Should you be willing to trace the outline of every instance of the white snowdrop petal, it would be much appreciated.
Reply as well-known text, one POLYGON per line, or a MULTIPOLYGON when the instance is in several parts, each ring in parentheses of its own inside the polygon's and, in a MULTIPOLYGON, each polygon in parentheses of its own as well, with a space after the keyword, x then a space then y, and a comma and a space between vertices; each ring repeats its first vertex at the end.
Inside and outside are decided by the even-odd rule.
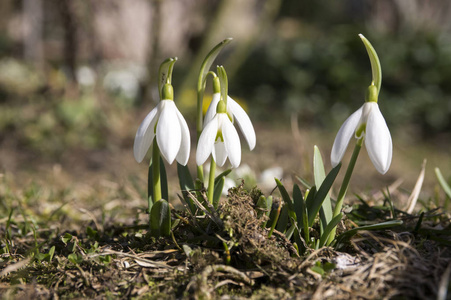
POLYGON ((155 136, 155 125, 158 119, 158 111, 159 105, 149 112, 150 113, 146 116, 138 129, 135 137, 133 151, 134 149, 134 156, 137 162, 141 163, 145 156, 155 136))
POLYGON ((196 162, 198 166, 203 164, 208 158, 212 151, 217 133, 218 129, 218 121, 216 117, 210 121, 203 130, 201 134, 197 145, 196 158, 196 162))
POLYGON ((240 140, 237 132, 235 128, 228 118, 226 114, 220 114, 223 120, 222 125, 222 132, 224 140, 224 145, 228 155, 229 160, 232 166, 236 168, 240 165, 241 159, 241 149, 240 140))
POLYGON ((217 165, 217 166, 222 167, 225 163, 228 155, 227 154, 227 153, 224 142, 218 141, 214 143, 213 151, 212 152, 212 156, 215 161, 217 165))
POLYGON ((242 107, 238 103, 228 96, 227 105, 234 117, 242 133, 246 140, 250 150, 253 150, 256 144, 256 134, 250 119, 242 107))
POLYGON ((161 155, 167 160, 169 164, 172 164, 179 151, 181 142, 181 130, 176 111, 177 109, 174 102, 171 100, 161 100, 162 105, 160 117, 157 125, 157 129, 156 136, 161 155))
POLYGON ((176 111, 181 130, 181 142, 179 151, 176 157, 177 162, 178 162, 182 165, 186 165, 188 161, 190 153, 190 134, 188 126, 183 116, 179 111, 177 108, 176 111))
POLYGON ((337 166, 341 161, 344 155, 350 140, 354 136, 357 125, 358 126, 362 113, 362 107, 349 117, 343 124, 338 132, 333 145, 331 153, 331 162, 333 167, 337 166))
POLYGON ((213 119, 216 114, 216 112, 217 106, 220 100, 220 93, 217 93, 213 94, 212 100, 207 110, 206 114, 204 118, 203 128, 205 128, 206 124, 207 124, 213 119))
POLYGON ((369 114, 367 122, 366 130, 365 145, 367 149, 368 154, 371 160, 378 172, 385 174, 388 170, 390 166, 392 158, 392 141, 390 133, 388 127, 382 114, 376 102, 369 114))

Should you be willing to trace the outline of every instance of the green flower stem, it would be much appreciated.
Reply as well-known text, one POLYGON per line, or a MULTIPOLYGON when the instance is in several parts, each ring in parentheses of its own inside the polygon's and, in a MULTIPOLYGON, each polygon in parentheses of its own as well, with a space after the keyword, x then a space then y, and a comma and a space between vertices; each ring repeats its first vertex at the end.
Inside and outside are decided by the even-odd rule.
POLYGON ((154 204, 158 200, 162 199, 161 185, 160 170, 160 151, 156 142, 156 141, 153 142, 152 157, 152 165, 153 193, 153 197, 152 199, 154 204))
MULTIPOLYGON (((339 192, 333 214, 333 218, 340 214, 343 204, 346 193, 349 186, 350 180, 360 151, 363 143, 363 138, 357 140, 357 141, 352 155, 339 192)), ((336 233, 336 227, 331 231, 327 244, 328 245, 334 240, 336 233)))
POLYGON ((209 180, 207 194, 208 201, 211 203, 213 203, 214 188, 215 182, 215 181, 216 161, 212 158, 211 160, 210 167, 209 180))

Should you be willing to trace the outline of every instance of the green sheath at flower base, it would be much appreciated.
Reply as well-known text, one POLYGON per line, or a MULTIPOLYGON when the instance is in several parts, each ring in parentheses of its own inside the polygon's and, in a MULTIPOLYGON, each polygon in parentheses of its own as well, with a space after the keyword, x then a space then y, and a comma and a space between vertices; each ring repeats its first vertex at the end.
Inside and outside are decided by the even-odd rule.
POLYGON ((381 87, 382 77, 381 65, 377 54, 375 50, 369 41, 361 34, 359 34, 359 36, 364 44, 370 59, 372 71, 372 85, 375 85, 377 88, 377 93, 379 93, 381 87))
POLYGON ((376 102, 377 104, 378 98, 378 91, 376 86, 374 85, 370 85, 367 89, 367 91, 365 97, 365 102, 376 102))
POLYGON ((163 86, 162 93, 162 98, 160 99, 169 100, 173 100, 174 98, 174 93, 173 86, 171 84, 167 83, 163 86))

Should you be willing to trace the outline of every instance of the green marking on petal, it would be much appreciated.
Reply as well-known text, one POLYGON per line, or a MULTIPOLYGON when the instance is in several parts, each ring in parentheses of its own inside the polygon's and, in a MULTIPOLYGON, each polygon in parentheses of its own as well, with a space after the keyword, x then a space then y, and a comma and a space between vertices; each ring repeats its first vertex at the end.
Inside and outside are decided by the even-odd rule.
POLYGON ((363 137, 366 130, 366 122, 365 124, 361 124, 356 130, 355 132, 355 136, 357 139, 361 139, 363 137))

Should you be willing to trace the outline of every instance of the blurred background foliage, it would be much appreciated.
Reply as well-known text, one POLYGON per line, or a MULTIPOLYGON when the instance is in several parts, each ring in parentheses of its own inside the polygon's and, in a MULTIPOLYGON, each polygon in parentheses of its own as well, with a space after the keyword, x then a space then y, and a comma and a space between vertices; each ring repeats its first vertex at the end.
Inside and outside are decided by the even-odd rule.
POLYGON ((371 70, 367 54, 358 36, 361 32, 372 42, 380 57, 383 75, 380 106, 392 132, 411 142, 426 141, 449 153, 451 134, 451 6, 448 0, 426 1, 381 0, 311 1, 287 0, 164 0, 79 0, 2 0, 0 6, 0 140, 2 169, 7 169, 12 153, 29 152, 34 158, 48 156, 58 161, 66 151, 85 149, 129 150, 137 127, 144 116, 158 101, 155 80, 160 62, 168 57, 179 56, 173 80, 176 91, 176 101, 190 123, 194 121, 195 85, 201 61, 212 46, 228 36, 235 38, 217 60, 224 65, 229 74, 229 92, 246 106, 257 124, 289 124, 289 118, 296 115, 301 128, 335 133, 347 116, 361 106, 366 88, 371 80, 371 70))

